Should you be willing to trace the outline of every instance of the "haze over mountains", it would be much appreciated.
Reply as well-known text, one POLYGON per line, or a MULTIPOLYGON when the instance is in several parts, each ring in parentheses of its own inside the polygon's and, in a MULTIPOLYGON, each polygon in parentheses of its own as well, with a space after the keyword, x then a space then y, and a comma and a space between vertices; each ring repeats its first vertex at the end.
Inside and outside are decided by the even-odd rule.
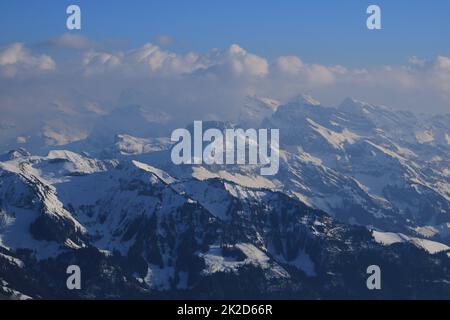
MULTIPOLYGON (((80 124, 67 122, 60 129, 46 126, 31 132, 20 132, 17 125, 4 123, 0 130, 10 139, 1 143, 0 173, 0 293, 17 298, 64 297, 99 298, 104 297, 293 297, 324 298, 329 297, 450 298, 450 115, 421 116, 348 98, 336 107, 326 107, 310 96, 301 95, 285 103, 265 97, 248 96, 235 123, 214 118, 207 125, 219 128, 236 127, 275 128, 280 130, 280 170, 276 176, 260 176, 258 165, 174 165, 170 159, 170 133, 182 121, 161 110, 135 105, 97 113, 81 131, 80 124), (68 264, 79 264, 86 275, 83 290, 72 293, 65 288, 65 269, 68 264), (383 291, 369 292, 365 284, 367 265, 379 264, 383 272, 383 291)), ((189 128, 192 123, 180 124, 189 128)))

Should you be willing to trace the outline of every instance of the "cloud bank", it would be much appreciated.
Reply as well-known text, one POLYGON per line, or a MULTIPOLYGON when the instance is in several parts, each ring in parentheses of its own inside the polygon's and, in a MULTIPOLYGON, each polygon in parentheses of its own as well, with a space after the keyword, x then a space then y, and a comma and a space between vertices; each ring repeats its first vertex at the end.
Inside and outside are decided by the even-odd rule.
POLYGON ((387 65, 357 69, 339 65, 324 65, 317 62, 304 62, 300 56, 286 55, 270 60, 260 55, 248 51, 238 44, 231 44, 228 48, 211 50, 205 53, 191 52, 181 54, 165 49, 154 43, 147 43, 137 48, 123 49, 112 49, 105 45, 75 34, 65 34, 34 46, 21 43, 12 43, 0 49, 0 110, 4 121, 19 122, 33 129, 32 123, 47 123, 57 118, 62 128, 69 122, 88 127, 96 117, 107 114, 113 109, 129 105, 136 105, 166 113, 176 122, 187 123, 194 119, 210 119, 235 120, 244 105, 246 96, 270 97, 283 102, 300 93, 312 94, 326 105, 336 105, 347 96, 400 109, 429 113, 448 113, 450 109, 450 57, 440 56, 427 60, 413 55, 402 65, 387 65))
POLYGON ((6 78, 12 78, 17 76, 26 75, 30 76, 56 70, 56 66, 55 62, 49 55, 41 54, 32 54, 28 48, 27 49, 23 43, 14 43, 0 51, 0 75, 6 78))

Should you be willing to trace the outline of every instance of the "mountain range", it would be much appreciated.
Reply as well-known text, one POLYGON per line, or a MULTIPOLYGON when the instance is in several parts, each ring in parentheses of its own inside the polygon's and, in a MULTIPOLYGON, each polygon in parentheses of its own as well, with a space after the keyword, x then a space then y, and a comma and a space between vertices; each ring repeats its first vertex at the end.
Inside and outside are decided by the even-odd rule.
POLYGON ((217 121, 204 122, 204 126, 219 128, 271 128, 280 130, 280 170, 275 176, 260 176, 259 165, 175 165, 171 162, 170 115, 151 109, 134 106, 121 108, 99 117, 87 137, 82 139, 67 139, 60 145, 49 143, 38 133, 30 139, 4 143, 0 157, 0 297, 17 299, 40 298, 129 298, 148 299, 195 298, 307 298, 311 299, 450 298, 450 114, 429 116, 414 114, 347 98, 338 107, 326 107, 310 96, 301 95, 284 104, 269 98, 249 97, 235 122, 217 121), (82 290, 67 290, 66 267, 75 264, 82 269, 82 290), (371 265, 379 265, 382 273, 382 290, 367 290, 367 267, 371 265))

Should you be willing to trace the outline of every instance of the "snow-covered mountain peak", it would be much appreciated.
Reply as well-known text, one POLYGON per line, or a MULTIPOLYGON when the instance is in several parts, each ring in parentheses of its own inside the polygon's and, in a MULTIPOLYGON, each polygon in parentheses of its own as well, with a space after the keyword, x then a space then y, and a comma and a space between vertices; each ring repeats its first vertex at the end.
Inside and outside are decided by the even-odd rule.
POLYGON ((248 126, 258 126, 265 118, 269 118, 275 112, 276 112, 280 104, 277 100, 265 97, 251 96, 246 96, 245 102, 238 119, 239 123, 248 126))
POLYGON ((280 102, 274 99, 267 97, 252 96, 248 95, 245 100, 245 107, 257 107, 264 110, 270 110, 274 113, 279 106, 280 102))
POLYGON ((321 103, 310 96, 302 94, 296 97, 285 104, 280 105, 277 110, 269 120, 269 122, 277 121, 281 121, 283 123, 278 124, 278 128, 285 128, 286 122, 290 122, 293 126, 298 127, 300 122, 306 123, 306 118, 309 117, 314 119, 320 122, 321 120, 316 118, 318 117, 326 119, 329 115, 331 108, 328 108, 321 105, 321 103))
POLYGON ((381 113, 396 113, 387 107, 382 105, 376 105, 365 102, 351 97, 346 97, 342 102, 337 108, 338 110, 350 113, 363 113, 367 115, 380 112, 381 113))
POLYGON ((7 161, 16 159, 24 157, 31 156, 31 155, 26 149, 22 148, 17 148, 19 149, 14 149, 10 151, 5 154, 0 155, 0 161, 7 161))
POLYGON ((115 149, 123 155, 135 155, 152 152, 164 150, 169 149, 172 144, 169 138, 144 138, 136 137, 126 134, 118 134, 115 138, 115 149))
POLYGON ((363 112, 367 113, 371 111, 368 111, 374 108, 374 106, 373 105, 368 103, 351 97, 346 97, 341 103, 338 107, 338 111, 339 110, 346 112, 354 113, 354 112, 358 113, 363 112))
POLYGON ((289 101, 288 104, 294 104, 302 106, 319 106, 322 104, 317 100, 312 97, 312 96, 305 94, 300 94, 289 101))

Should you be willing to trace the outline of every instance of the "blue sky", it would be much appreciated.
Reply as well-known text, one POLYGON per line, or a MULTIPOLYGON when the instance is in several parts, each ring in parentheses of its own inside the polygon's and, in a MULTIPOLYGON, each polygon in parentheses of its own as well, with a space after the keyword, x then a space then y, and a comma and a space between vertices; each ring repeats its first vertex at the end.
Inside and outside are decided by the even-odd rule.
POLYGON ((236 42, 250 51, 269 58, 289 54, 301 56, 307 62, 353 66, 365 66, 403 63, 412 56, 430 59, 438 55, 450 56, 450 1, 439 0, 427 1, 363 1, 359 0, 335 1, 301 1, 295 0, 273 1, 255 0, 237 1, 233 0, 157 1, 145 0, 125 1, 121 0, 59 1, 0 0, 0 45, 18 41, 33 44, 65 33, 66 7, 70 4, 79 4, 82 10, 82 35, 100 41, 110 41, 126 46, 135 47, 154 40, 161 35, 170 36, 173 40, 170 49, 177 52, 195 51, 204 53, 212 48, 224 48, 236 42), (370 3, 381 6, 383 31, 370 31, 365 28, 366 8, 370 3))

